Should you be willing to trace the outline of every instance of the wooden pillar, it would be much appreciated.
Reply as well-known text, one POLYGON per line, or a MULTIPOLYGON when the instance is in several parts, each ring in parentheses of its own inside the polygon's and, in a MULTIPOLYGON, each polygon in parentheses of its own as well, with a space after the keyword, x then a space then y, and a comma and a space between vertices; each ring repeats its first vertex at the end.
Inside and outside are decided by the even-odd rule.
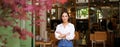
POLYGON ((46 8, 45 1, 44 0, 40 3, 42 7, 40 11, 41 16, 40 17, 40 19, 43 21, 41 22, 40 23, 40 36, 44 38, 45 39, 47 39, 47 34, 46 25, 47 27, 46 19, 47 17, 46 12, 46 8))

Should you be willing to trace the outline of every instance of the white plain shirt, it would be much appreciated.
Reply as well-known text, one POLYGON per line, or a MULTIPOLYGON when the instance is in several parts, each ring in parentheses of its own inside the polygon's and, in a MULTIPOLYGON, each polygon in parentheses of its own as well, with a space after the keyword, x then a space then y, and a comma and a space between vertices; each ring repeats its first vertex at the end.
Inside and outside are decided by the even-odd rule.
POLYGON ((62 23, 58 25, 57 26, 55 32, 55 36, 58 40, 63 39, 59 37, 60 34, 56 32, 60 32, 61 34, 65 34, 69 33, 71 34, 67 35, 65 39, 69 40, 73 40, 75 35, 74 31, 75 33, 75 30, 74 25, 71 23, 69 23, 64 27, 62 23))

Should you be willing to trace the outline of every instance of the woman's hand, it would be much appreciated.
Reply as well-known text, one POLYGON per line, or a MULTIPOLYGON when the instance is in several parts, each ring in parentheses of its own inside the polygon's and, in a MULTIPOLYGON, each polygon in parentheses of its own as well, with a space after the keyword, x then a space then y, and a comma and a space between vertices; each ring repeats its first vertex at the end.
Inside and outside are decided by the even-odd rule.
POLYGON ((69 32, 65 35, 70 35, 70 32, 69 32))
POLYGON ((63 38, 67 38, 65 37, 71 33, 69 32, 65 34, 63 34, 60 32, 55 32, 61 35, 58 37, 63 38))
POLYGON ((66 34, 62 34, 58 37, 62 38, 66 38, 66 34))

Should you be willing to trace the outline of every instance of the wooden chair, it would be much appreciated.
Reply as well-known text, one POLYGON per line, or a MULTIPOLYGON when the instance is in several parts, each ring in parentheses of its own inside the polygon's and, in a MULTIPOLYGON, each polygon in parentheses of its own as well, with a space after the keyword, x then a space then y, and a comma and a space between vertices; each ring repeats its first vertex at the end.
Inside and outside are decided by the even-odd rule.
POLYGON ((90 34, 90 38, 92 47, 93 47, 94 39, 94 34, 90 34))
POLYGON ((79 46, 79 43, 78 43, 80 39, 80 32, 75 31, 75 36, 73 40, 73 42, 75 46, 79 46))
POLYGON ((96 43, 94 44, 99 43, 103 43, 103 47, 105 47, 105 42, 107 39, 107 33, 105 32, 97 31, 93 34, 90 34, 90 39, 92 42, 92 47, 93 47, 93 43, 96 43))
POLYGON ((55 47, 55 46, 58 41, 55 37, 55 34, 54 33, 50 33, 49 36, 49 37, 52 42, 53 47, 55 47))
POLYGON ((36 41, 35 44, 36 46, 41 45, 44 47, 47 47, 49 45, 51 47, 53 47, 52 42, 53 41, 45 42, 36 41))
POLYGON ((55 36, 54 33, 50 33, 48 36, 48 38, 50 38, 48 42, 38 41, 35 42, 36 45, 39 46, 37 45, 42 45, 44 47, 48 47, 46 46, 53 47, 54 47, 56 39, 55 40, 55 36))
POLYGON ((80 33, 76 31, 75 34, 74 40, 79 40, 80 38, 80 33))

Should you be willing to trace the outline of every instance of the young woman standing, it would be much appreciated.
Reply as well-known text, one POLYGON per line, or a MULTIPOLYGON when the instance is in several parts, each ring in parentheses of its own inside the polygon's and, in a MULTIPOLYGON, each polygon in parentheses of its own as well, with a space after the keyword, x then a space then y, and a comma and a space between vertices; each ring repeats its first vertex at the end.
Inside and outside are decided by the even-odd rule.
POLYGON ((73 47, 73 44, 71 40, 73 40, 75 35, 74 31, 75 32, 74 24, 73 26, 73 24, 69 22, 69 16, 68 12, 64 11, 63 13, 62 11, 61 18, 62 23, 58 25, 57 26, 55 31, 55 35, 56 39, 60 40, 58 44, 58 47, 73 47))

